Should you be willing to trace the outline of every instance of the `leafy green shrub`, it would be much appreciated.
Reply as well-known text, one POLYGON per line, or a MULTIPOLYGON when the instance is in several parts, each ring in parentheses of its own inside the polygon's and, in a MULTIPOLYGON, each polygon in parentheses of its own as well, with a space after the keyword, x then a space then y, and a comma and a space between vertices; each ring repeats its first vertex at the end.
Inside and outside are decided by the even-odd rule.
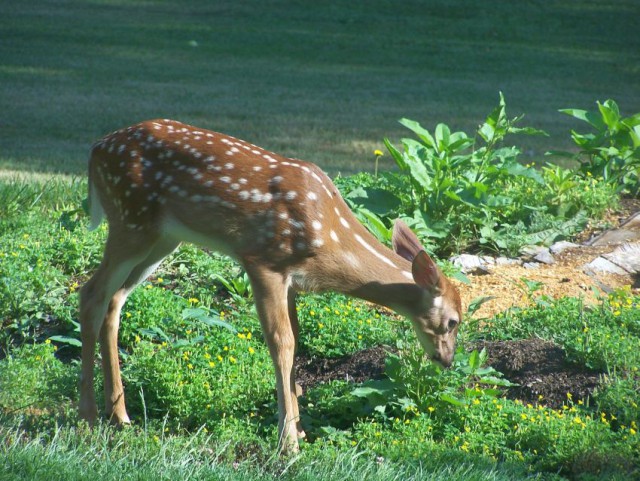
POLYGON ((476 402, 480 398, 498 397, 500 393, 496 386, 510 386, 511 383, 503 379, 501 373, 486 365, 487 355, 485 351, 468 353, 461 349, 457 350, 452 368, 445 370, 435 363, 425 359, 423 354, 413 343, 402 351, 400 355, 389 354, 386 361, 385 372, 388 379, 368 381, 354 391, 353 395, 367 400, 366 408, 386 416, 390 415, 405 417, 409 414, 430 412, 449 409, 453 407, 460 408, 476 402))
POLYGON ((411 216, 412 226, 422 237, 453 240, 459 247, 463 247, 482 235, 482 228, 493 229, 497 222, 496 213, 502 208, 511 204, 511 199, 503 195, 503 184, 514 177, 526 177, 542 184, 542 178, 536 170, 521 165, 517 160, 520 151, 515 147, 500 147, 505 137, 513 133, 546 134, 535 129, 515 127, 521 118, 507 119, 505 98, 500 94, 500 103, 479 128, 473 138, 462 132, 453 132, 444 124, 437 125, 433 136, 416 122, 404 119, 400 122, 415 133, 419 139, 402 139, 403 151, 398 150, 387 138, 385 144, 401 171, 406 174, 411 190, 411 205, 402 209, 411 216))
POLYGON ((583 175, 600 178, 620 191, 635 195, 640 194, 640 112, 624 119, 620 114, 619 108, 615 101, 609 99, 603 103, 597 102, 598 108, 597 112, 588 111, 579 109, 562 109, 561 112, 588 123, 593 128, 591 132, 582 134, 572 129, 572 139, 580 150, 577 154, 573 154, 565 152, 549 152, 553 154, 567 156, 578 161, 583 175))
POLYGON ((417 139, 402 139, 402 149, 397 148, 386 138, 385 143, 400 170, 399 174, 387 172, 374 178, 360 173, 351 180, 338 179, 338 183, 359 219, 384 243, 391 239, 391 221, 400 216, 417 232, 427 249, 443 255, 467 249, 495 250, 516 253, 524 244, 548 244, 582 231, 589 218, 599 218, 617 203, 617 192, 610 184, 600 183, 594 178, 550 164, 538 170, 518 162, 519 148, 502 146, 508 134, 545 134, 535 129, 516 127, 521 118, 507 118, 505 100, 501 94, 499 104, 472 137, 463 132, 453 132, 444 124, 437 124, 433 135, 413 120, 404 119, 400 122, 416 135, 417 139))

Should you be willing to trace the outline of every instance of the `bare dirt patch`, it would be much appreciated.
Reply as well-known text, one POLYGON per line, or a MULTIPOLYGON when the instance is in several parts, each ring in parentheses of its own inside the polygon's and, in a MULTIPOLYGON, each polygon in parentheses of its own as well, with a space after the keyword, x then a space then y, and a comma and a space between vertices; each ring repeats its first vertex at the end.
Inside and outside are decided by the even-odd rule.
MULTIPOLYGON (((517 399, 526 404, 540 404, 553 408, 559 408, 568 402, 568 392, 574 402, 588 399, 600 381, 600 373, 590 370, 585 367, 569 363, 562 348, 553 343, 539 339, 529 339, 514 341, 479 341, 470 345, 471 349, 486 349, 488 354, 488 364, 504 374, 505 378, 519 385, 509 388, 506 392, 506 396, 511 399, 517 399)), ((344 380, 358 383, 383 377, 386 353, 386 349, 380 346, 358 352, 353 355, 332 359, 314 359, 304 356, 299 357, 296 364, 298 383, 306 390, 319 384, 333 380, 344 380)))
POLYGON ((506 378, 519 385, 508 389, 507 394, 508 398, 521 400, 526 403, 539 404, 554 408, 559 408, 568 402, 569 395, 574 402, 588 398, 600 382, 601 373, 567 362, 565 353, 561 347, 551 342, 538 339, 529 339, 514 341, 480 341, 473 344, 474 349, 486 349, 489 357, 487 363, 504 374, 506 378))
POLYGON ((320 383, 336 380, 343 380, 358 383, 371 379, 377 379, 382 377, 384 372, 384 364, 387 350, 381 346, 357 352, 351 356, 345 356, 337 358, 313 358, 303 355, 298 355, 296 361, 296 380, 304 390, 320 383))

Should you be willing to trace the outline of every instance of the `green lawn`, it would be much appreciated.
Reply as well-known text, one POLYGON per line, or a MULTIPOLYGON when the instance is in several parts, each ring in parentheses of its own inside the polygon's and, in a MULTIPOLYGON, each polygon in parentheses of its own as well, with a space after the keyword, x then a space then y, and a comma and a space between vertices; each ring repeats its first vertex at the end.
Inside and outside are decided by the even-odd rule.
POLYGON ((19 2, 4 0, 0 2, 0 104, 2 111, 0 130, 0 168, 84 173, 88 148, 96 138, 114 129, 150 117, 170 117, 236 135, 282 153, 315 161, 333 173, 371 169, 373 148, 381 148, 384 135, 396 140, 403 133, 398 118, 414 118, 430 129, 439 121, 470 132, 497 102, 498 91, 504 91, 512 115, 527 113, 527 124, 547 130, 552 138, 527 138, 522 145, 528 155, 538 159, 547 149, 570 147, 569 128, 576 125, 556 111, 565 107, 593 108, 595 101, 614 97, 625 113, 640 111, 640 31, 637 27, 640 5, 636 0, 523 2, 421 1, 315 2, 308 1, 176 2, 157 0, 80 0, 19 2))

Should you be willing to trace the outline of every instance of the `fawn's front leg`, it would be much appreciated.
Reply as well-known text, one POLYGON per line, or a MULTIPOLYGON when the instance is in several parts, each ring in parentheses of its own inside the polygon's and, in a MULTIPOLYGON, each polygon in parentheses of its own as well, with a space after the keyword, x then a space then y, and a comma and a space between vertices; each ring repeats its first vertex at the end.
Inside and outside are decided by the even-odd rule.
POLYGON ((278 428, 279 432, 279 448, 284 453, 293 453, 298 451, 298 430, 297 426, 299 419, 297 398, 294 375, 294 362, 296 338, 292 321, 289 316, 288 286, 285 277, 281 274, 273 272, 264 267, 256 266, 254 268, 248 267, 247 271, 251 279, 257 309, 263 331, 275 368, 279 416, 278 428))

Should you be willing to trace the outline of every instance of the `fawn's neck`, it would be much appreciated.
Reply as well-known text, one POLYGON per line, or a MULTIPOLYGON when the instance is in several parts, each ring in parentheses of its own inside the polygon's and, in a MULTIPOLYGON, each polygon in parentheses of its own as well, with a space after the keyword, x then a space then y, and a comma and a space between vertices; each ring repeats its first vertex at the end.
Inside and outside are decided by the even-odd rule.
POLYGON ((340 249, 329 256, 314 259, 312 265, 306 268, 304 274, 294 272, 293 278, 294 284, 303 290, 320 291, 336 291, 388 307, 402 314, 411 315, 424 298, 425 290, 416 285, 411 272, 411 263, 406 260, 382 244, 358 222, 354 216, 346 215, 352 227, 352 235, 341 240, 340 249))

